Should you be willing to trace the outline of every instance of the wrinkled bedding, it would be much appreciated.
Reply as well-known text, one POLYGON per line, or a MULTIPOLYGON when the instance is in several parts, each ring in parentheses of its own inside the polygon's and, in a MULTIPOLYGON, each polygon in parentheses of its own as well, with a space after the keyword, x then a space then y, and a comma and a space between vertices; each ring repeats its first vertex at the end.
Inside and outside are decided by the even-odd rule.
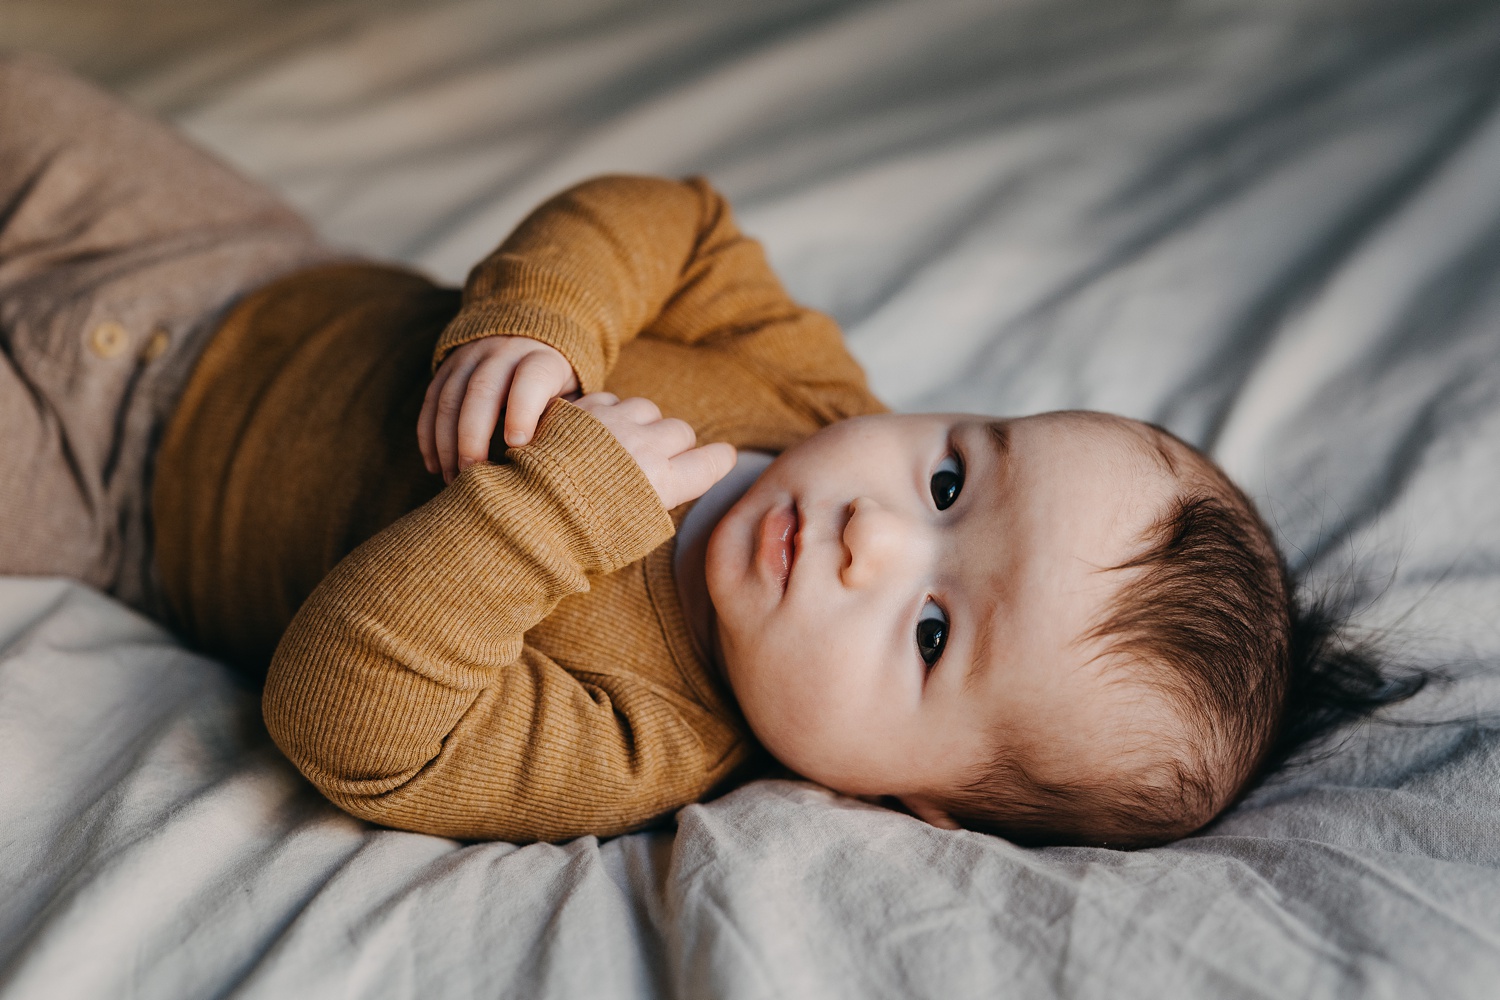
POLYGON ((949 832, 794 781, 762 781, 679 813, 674 829, 555 845, 468 844, 369 827, 327 806, 265 738, 254 699, 227 672, 104 595, 61 579, 0 579, 0 997, 1109 997, 1500 997, 1500 138, 1500 4, 1438 0, 938 0, 643 3, 624 0, 233 3, 141 59, 98 62, 52 21, 0 41, 50 46, 287 196, 338 243, 455 281, 545 194, 598 171, 704 173, 728 193, 797 296, 838 316, 879 393, 897 407, 1013 413, 1087 406, 1154 420, 1210 450, 1262 506, 1305 585, 1339 594, 1361 635, 1380 639, 1392 661, 1452 675, 1392 713, 1398 722, 1350 729, 1323 755, 1276 777, 1200 836, 1148 852, 1020 848, 980 834, 949 832))

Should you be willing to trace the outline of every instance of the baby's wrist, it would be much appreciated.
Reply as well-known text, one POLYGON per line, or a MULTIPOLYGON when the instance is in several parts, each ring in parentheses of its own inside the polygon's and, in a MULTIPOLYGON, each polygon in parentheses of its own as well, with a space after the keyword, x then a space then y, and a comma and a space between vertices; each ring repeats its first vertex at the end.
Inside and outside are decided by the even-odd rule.
POLYGON ((607 572, 639 559, 673 535, 674 524, 645 473, 607 427, 584 410, 561 398, 551 401, 530 444, 507 450, 507 458, 524 472, 547 481, 558 502, 567 506, 597 550, 597 565, 589 567, 592 572, 607 572))
POLYGON ((570 363, 582 392, 596 391, 602 384, 608 368, 597 334, 563 312, 540 303, 517 301, 478 301, 465 306, 443 331, 434 349, 433 368, 437 368, 448 354, 464 344, 488 337, 519 337, 532 340, 555 349, 570 363))

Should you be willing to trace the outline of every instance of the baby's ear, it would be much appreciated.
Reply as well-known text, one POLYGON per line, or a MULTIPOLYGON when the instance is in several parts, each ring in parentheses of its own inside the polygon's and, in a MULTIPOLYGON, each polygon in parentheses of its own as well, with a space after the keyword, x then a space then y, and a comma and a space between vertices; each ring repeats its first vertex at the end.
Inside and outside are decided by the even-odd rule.
POLYGON ((961 829, 960 825, 940 806, 931 800, 921 796, 901 796, 899 801, 916 816, 935 827, 950 830, 956 830, 961 829))

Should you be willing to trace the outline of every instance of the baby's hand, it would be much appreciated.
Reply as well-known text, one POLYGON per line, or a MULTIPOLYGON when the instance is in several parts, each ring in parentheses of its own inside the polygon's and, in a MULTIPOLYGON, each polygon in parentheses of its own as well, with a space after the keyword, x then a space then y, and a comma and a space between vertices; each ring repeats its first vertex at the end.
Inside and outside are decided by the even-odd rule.
POLYGON ((736 457, 734 446, 720 442, 694 448, 696 436, 691 426, 681 420, 663 417, 657 405, 645 398, 620 399, 613 394, 600 392, 583 396, 576 403, 605 425, 636 461, 656 491, 664 507, 670 509, 701 496, 733 468, 736 457))
POLYGON ((441 472, 447 484, 472 463, 487 459, 501 409, 505 410, 504 441, 509 446, 522 446, 534 436, 539 418, 552 398, 574 393, 580 387, 570 362, 554 348, 533 339, 516 336, 490 336, 458 346, 444 359, 426 393, 417 428, 418 442, 428 473, 441 472))

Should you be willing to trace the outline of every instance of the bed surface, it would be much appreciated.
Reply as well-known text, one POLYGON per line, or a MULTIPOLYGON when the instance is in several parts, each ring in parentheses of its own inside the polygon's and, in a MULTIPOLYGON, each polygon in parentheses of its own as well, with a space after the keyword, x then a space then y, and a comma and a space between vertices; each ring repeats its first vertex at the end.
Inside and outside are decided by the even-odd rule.
POLYGON ((762 781, 678 814, 676 829, 557 845, 466 844, 365 826, 325 804, 265 738, 255 702, 226 671, 106 596, 63 580, 0 578, 0 997, 1109 997, 1500 997, 1500 212, 1500 3, 1355 0, 955 0, 645 3, 614 0, 170 4, 0 1, 0 44, 48 48, 165 118, 288 197, 342 245, 410 263, 453 283, 543 196, 597 171, 704 173, 727 193, 797 296, 838 316, 879 393, 898 408, 1015 413, 1084 406, 1155 420, 1211 450, 1271 519, 1299 577, 1341 589, 1358 625, 1404 661, 1454 674, 1394 713, 1442 725, 1365 727, 1347 733, 1334 753, 1275 779, 1203 834, 1159 850, 1023 849, 978 834, 948 832, 793 781, 762 781), (122 31, 126 9, 149 13, 151 30, 122 31))

